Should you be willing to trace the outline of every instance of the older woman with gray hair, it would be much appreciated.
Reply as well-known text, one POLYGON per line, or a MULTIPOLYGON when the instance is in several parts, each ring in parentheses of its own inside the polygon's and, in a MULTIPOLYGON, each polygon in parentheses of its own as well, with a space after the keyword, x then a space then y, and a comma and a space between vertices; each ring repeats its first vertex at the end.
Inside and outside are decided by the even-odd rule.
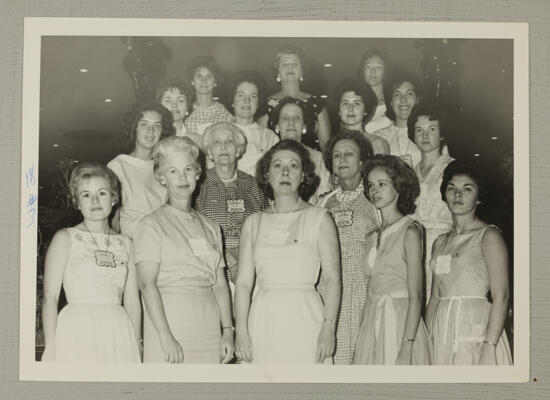
POLYGON ((172 136, 160 141, 153 150, 154 172, 157 179, 167 190, 168 202, 141 220, 135 236, 135 257, 138 273, 138 279, 144 305, 144 362, 197 363, 227 363, 232 357, 234 347, 230 297, 224 270, 222 239, 219 227, 192 208, 192 197, 202 171, 198 159, 201 150, 190 138, 172 136))
POLYGON ((236 277, 240 231, 245 219, 250 215, 263 209, 266 201, 254 177, 236 168, 238 160, 245 152, 247 143, 245 135, 240 128, 229 122, 219 122, 208 127, 202 138, 202 147, 207 156, 214 167, 207 170, 205 179, 202 183, 196 202, 197 211, 220 225, 224 236, 225 254, 230 279, 234 284, 236 277))

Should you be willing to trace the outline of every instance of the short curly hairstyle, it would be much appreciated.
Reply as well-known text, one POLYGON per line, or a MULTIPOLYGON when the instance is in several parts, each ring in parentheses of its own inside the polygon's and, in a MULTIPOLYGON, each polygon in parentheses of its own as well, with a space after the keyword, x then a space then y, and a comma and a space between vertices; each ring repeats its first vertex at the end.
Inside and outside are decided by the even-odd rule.
POLYGON ((209 70, 214 77, 216 83, 221 84, 223 81, 221 70, 217 62, 214 57, 207 55, 204 55, 193 58, 189 63, 187 70, 187 78, 190 85, 193 82, 194 76, 197 70, 203 67, 209 70))
POLYGON ((371 58, 375 56, 380 58, 384 64, 384 77, 385 81, 390 75, 390 62, 388 54, 385 49, 369 49, 362 55, 357 73, 357 78, 362 81, 364 81, 364 71, 367 61, 371 58))
POLYGON ((171 136, 159 141, 155 146, 152 153, 153 164, 153 168, 155 176, 158 180, 160 177, 160 170, 169 155, 175 152, 182 152, 190 154, 194 162, 194 166, 196 169, 198 176, 201 176, 202 171, 200 159, 201 151, 197 144, 191 139, 188 137, 171 136))
POLYGON ((413 214, 416 208, 415 202, 420 193, 420 187, 418 178, 414 170, 405 162, 396 156, 388 155, 375 155, 365 163, 363 171, 363 179, 365 190, 365 195, 370 199, 368 192, 368 174, 375 168, 383 168, 391 180, 394 187, 399 196, 397 202, 397 210, 404 215, 413 214))
POLYGON ((172 78, 162 81, 157 89, 156 96, 156 100, 160 103, 166 91, 173 89, 178 89, 181 94, 185 96, 190 108, 194 101, 194 92, 189 85, 180 80, 172 78))
POLYGON ((485 169, 480 165, 475 164, 471 162, 457 161, 455 160, 448 164, 443 173, 442 182, 440 188, 441 197, 444 202, 446 202, 446 194, 447 186, 454 176, 467 176, 475 182, 478 188, 478 200, 481 202, 476 209, 476 214, 488 205, 489 192, 487 180, 484 171, 485 169))
POLYGON ((272 65, 272 75, 275 80, 278 77, 280 60, 283 55, 296 55, 300 61, 302 72, 304 72, 305 62, 305 58, 304 51, 300 48, 296 46, 292 45, 286 45, 279 48, 276 53, 275 59, 272 65))
POLYGON ((255 71, 250 70, 248 71, 242 71, 233 75, 229 80, 228 89, 228 97, 226 100, 226 104, 228 104, 229 111, 234 115, 235 113, 233 105, 236 92, 238 87, 241 83, 246 82, 253 84, 256 88, 258 92, 258 107, 254 115, 254 120, 261 116, 266 114, 267 110, 266 97, 267 99, 266 90, 266 85, 263 76, 255 71))
POLYGON ((160 139, 170 136, 175 134, 175 129, 173 126, 173 118, 171 112, 159 103, 155 101, 148 99, 133 104, 125 114, 123 120, 125 136, 127 143, 128 151, 132 151, 135 145, 135 136, 138 123, 147 111, 157 112, 161 116, 162 122, 162 129, 160 139))
POLYGON ((378 100, 372 88, 363 81, 349 78, 347 78, 338 83, 335 93, 335 105, 337 113, 338 114, 340 102, 345 92, 353 92, 362 99, 365 107, 365 113, 363 116, 363 126, 370 121, 374 115, 378 104, 378 100))
MULTIPOLYGON (((275 121, 275 125, 278 125, 281 112, 284 107, 288 104, 295 104, 301 109, 305 128, 306 128, 306 133, 311 132, 315 125, 315 118, 312 112, 309 111, 304 105, 302 100, 296 99, 289 97, 283 97, 279 102, 273 113, 273 121, 275 121)), ((277 133, 280 137, 280 132, 276 132, 277 133)))
POLYGON ((236 145, 236 149, 237 153, 241 156, 245 153, 247 145, 247 141, 246 137, 244 133, 239 127, 234 124, 230 122, 217 122, 207 127, 204 132, 201 139, 201 146, 203 151, 207 153, 210 148, 211 144, 212 135, 216 132, 220 130, 226 130, 232 132, 233 139, 236 145))
POLYGON ((326 168, 331 174, 334 173, 333 166, 333 150, 336 144, 342 140, 350 140, 356 143, 359 149, 359 158, 363 163, 374 156, 374 153, 372 145, 362 132, 354 130, 341 129, 338 133, 330 138, 323 153, 323 157, 326 168))
POLYGON ((393 93, 396 89, 400 87, 403 83, 408 82, 413 86, 418 102, 420 102, 423 97, 423 89, 421 83, 415 75, 405 72, 404 72, 399 75, 393 78, 391 83, 388 87, 385 100, 387 109, 385 114, 390 120, 394 121, 396 120, 396 116, 391 104, 393 93))
POLYGON ((415 125, 421 115, 427 117, 429 121, 439 121, 440 135, 441 140, 440 145, 440 150, 442 150, 446 144, 446 139, 450 129, 449 113, 445 110, 434 100, 430 99, 431 100, 426 100, 413 107, 411 114, 407 122, 408 131, 408 135, 413 144, 415 141, 415 125))
POLYGON ((103 165, 98 163, 87 162, 77 165, 72 171, 70 176, 69 185, 70 194, 72 202, 75 208, 78 208, 78 187, 82 180, 97 177, 105 179, 109 186, 115 204, 119 202, 119 193, 120 183, 116 175, 110 169, 103 165))
POLYGON ((274 154, 279 151, 286 150, 292 151, 300 157, 304 177, 303 181, 298 188, 298 195, 306 202, 314 194, 318 187, 321 179, 315 174, 315 166, 307 149, 302 144, 290 139, 279 141, 270 150, 266 152, 258 162, 256 168, 256 179, 265 196, 273 201, 274 197, 273 189, 270 184, 268 178, 269 171, 274 154))

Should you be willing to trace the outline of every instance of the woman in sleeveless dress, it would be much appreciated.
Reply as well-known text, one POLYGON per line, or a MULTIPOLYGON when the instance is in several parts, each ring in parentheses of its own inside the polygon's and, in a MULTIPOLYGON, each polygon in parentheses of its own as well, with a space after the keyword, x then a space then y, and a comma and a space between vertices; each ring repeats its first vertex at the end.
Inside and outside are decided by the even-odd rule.
POLYGON ((486 191, 479 172, 468 165, 452 162, 445 170, 441 186, 441 196, 446 201, 453 218, 453 227, 451 231, 438 237, 433 245, 431 267, 434 274, 432 292, 427 311, 427 320, 433 340, 433 363, 443 365, 511 365, 512 359, 504 325, 508 309, 509 292, 508 259, 507 249, 500 230, 495 226, 489 225, 477 217, 476 213, 480 204, 485 203, 486 191), (492 303, 487 300, 490 292, 492 303))
POLYGON ((441 199, 440 188, 444 169, 453 159, 442 150, 446 147, 446 137, 449 133, 448 118, 441 108, 434 102, 427 103, 425 102, 414 108, 408 122, 408 128, 409 138, 414 141, 421 153, 421 160, 414 168, 420 183, 420 194, 416 203, 416 209, 413 217, 423 225, 426 233, 425 242, 426 304, 431 294, 432 274, 430 267, 431 252, 433 243, 438 236, 449 231, 452 226, 451 214, 445 202, 441 199))
POLYGON ((42 311, 45 345, 42 361, 99 363, 103 362, 140 363, 139 334, 141 323, 141 311, 131 242, 128 238, 113 231, 108 224, 108 218, 114 204, 118 201, 116 176, 105 167, 97 164, 81 164, 72 171, 69 185, 73 202, 83 215, 83 221, 74 227, 63 229, 57 232, 51 242, 46 257, 42 311), (63 286, 68 303, 58 314, 58 302, 61 286, 63 286))
POLYGON ((325 209, 310 205, 306 201, 318 185, 319 179, 315 174, 313 164, 303 146, 293 140, 283 140, 266 153, 258 163, 257 178, 265 195, 272 200, 271 207, 248 217, 244 224, 240 238, 239 265, 236 287, 236 355, 242 362, 281 364, 300 364, 331 363, 335 345, 335 328, 340 299, 340 268, 338 242, 336 228, 332 219, 325 209), (324 306, 315 286, 321 266, 324 270, 327 282, 324 306))
POLYGON ((120 181, 121 191, 121 207, 117 210, 113 219, 113 226, 126 236, 133 238, 138 224, 141 219, 164 204, 166 200, 166 190, 155 178, 153 174, 153 163, 151 156, 154 145, 162 138, 173 135, 172 116, 164 107, 157 103, 149 101, 145 101, 133 105, 127 112, 125 116, 125 127, 129 150, 129 154, 120 154, 108 163, 107 167, 113 171, 120 181))
MULTIPOLYGON (((342 276, 342 298, 336 333, 336 349, 334 357, 335 364, 351 364, 354 351, 367 290, 367 281, 361 266, 365 241, 379 226, 379 222, 376 207, 366 198, 361 173, 361 168, 373 155, 372 147, 366 138, 359 131, 341 133, 331 138, 324 154, 327 167, 336 177, 340 184, 338 188, 322 197, 318 205, 327 209, 331 214, 337 226, 340 247, 342 276)), ((321 274, 318 289, 320 293, 324 298, 325 284, 324 274, 321 274)))
POLYGON ((282 86, 280 91, 268 97, 267 106, 267 114, 259 119, 259 124, 274 131, 278 120, 275 115, 275 111, 279 106, 280 101, 287 96, 299 102, 306 112, 312 115, 311 124, 309 125, 303 139, 303 143, 312 149, 319 150, 323 149, 330 137, 331 131, 329 117, 324 100, 318 96, 307 93, 301 90, 301 85, 304 80, 304 56, 303 52, 300 48, 293 46, 284 46, 277 51, 276 58, 272 68, 274 78, 282 86))
POLYGON ((233 356, 233 329, 229 291, 224 271, 222 239, 219 226, 191 208, 192 199, 201 171, 198 159, 200 152, 198 147, 190 138, 172 136, 159 142, 153 150, 154 172, 160 183, 165 186, 168 193, 168 202, 141 220, 135 238, 135 257, 144 308, 144 362, 195 363, 227 363, 233 356))
POLYGON ((381 213, 382 219, 381 227, 367 239, 365 255, 363 259, 363 267, 368 279, 368 291, 354 357, 354 364, 411 365, 424 365, 430 363, 429 341, 425 325, 421 317, 423 279, 422 252, 422 226, 408 215, 414 212, 414 202, 419 193, 419 184, 415 173, 404 161, 394 156, 375 156, 367 165, 363 173, 369 198, 381 213))

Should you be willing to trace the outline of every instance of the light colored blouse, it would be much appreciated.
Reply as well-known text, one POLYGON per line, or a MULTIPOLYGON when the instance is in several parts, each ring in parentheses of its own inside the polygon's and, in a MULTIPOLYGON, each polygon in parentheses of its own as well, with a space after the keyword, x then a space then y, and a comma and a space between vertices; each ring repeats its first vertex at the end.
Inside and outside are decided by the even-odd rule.
POLYGON ((263 155, 266 152, 280 140, 278 136, 271 130, 263 127, 256 123, 247 125, 234 124, 243 131, 247 139, 247 145, 245 153, 238 161, 237 168, 242 171, 250 175, 255 176, 256 166, 257 162, 263 155))

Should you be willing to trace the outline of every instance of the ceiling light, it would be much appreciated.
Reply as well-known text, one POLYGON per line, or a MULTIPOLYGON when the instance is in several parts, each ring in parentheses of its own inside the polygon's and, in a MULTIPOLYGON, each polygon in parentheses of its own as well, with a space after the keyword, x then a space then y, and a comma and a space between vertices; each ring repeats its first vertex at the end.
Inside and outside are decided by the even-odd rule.
POLYGON ((328 96, 324 94, 319 96, 324 99, 328 98, 328 96))
POLYGON ((479 157, 481 155, 479 153, 475 153, 474 155, 475 157, 479 157))
POLYGON ((81 67, 80 72, 84 73, 88 72, 88 69, 84 68, 82 68, 81 67))
POLYGON ((105 98, 105 103, 111 103, 112 101, 112 99, 108 98, 106 100, 105 98))
POLYGON ((329 68, 333 66, 331 65, 333 64, 328 63, 324 64, 324 66, 325 68, 329 68))
POLYGON ((495 136, 494 136, 490 138, 492 139, 490 140, 496 140, 499 138, 495 136))
POLYGON ((55 148, 59 147, 59 144, 53 144, 53 147, 57 147, 55 148))

